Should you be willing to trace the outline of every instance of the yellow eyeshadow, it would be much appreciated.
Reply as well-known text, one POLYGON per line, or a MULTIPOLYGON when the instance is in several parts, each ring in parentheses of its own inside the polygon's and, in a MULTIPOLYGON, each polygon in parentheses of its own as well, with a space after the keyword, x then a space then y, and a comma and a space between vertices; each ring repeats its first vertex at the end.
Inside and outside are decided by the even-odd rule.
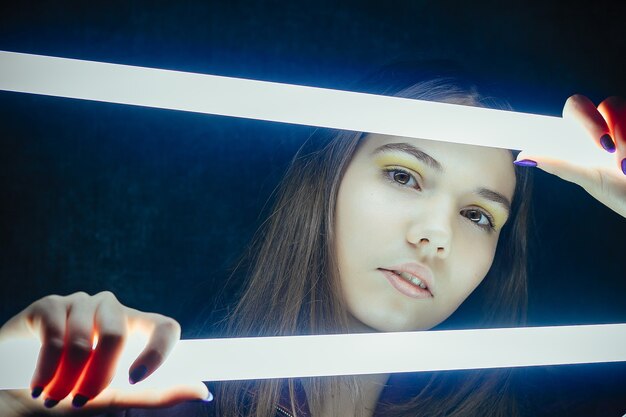
POLYGON ((380 154, 375 157, 375 162, 382 168, 390 166, 399 166, 407 168, 414 171, 419 174, 422 170, 422 165, 413 158, 412 157, 395 154, 390 154, 380 154))
POLYGON ((506 211, 501 208, 498 204, 492 204, 488 202, 481 202, 481 204, 473 204, 474 206, 483 208, 485 210, 490 213, 493 218, 495 228, 499 229, 506 223, 507 219, 506 211))

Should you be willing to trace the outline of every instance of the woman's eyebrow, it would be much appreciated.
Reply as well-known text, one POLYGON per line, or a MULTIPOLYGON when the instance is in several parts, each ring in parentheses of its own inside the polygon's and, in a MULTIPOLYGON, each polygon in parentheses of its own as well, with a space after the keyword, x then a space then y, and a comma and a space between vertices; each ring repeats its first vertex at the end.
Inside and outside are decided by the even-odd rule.
POLYGON ((378 153, 383 153, 387 151, 398 151, 406 153, 421 161, 433 169, 439 172, 443 172, 443 168, 441 164, 436 160, 432 157, 423 151, 419 149, 408 143, 388 143, 377 148, 372 152, 372 156, 378 153))
POLYGON ((483 188, 478 188, 475 192, 482 197, 500 204, 510 213, 511 208, 511 204, 509 200, 503 195, 499 193, 489 189, 483 188))

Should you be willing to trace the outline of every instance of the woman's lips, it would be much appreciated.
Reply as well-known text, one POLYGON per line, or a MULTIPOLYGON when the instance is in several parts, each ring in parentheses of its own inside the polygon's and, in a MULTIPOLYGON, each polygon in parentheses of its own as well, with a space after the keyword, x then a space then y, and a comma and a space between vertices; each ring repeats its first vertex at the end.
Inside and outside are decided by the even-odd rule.
POLYGON ((428 288, 423 288, 411 282, 410 282, 393 271, 384 269, 379 269, 382 273, 396 290, 409 297, 418 299, 429 298, 433 297, 432 293, 430 292, 428 288))

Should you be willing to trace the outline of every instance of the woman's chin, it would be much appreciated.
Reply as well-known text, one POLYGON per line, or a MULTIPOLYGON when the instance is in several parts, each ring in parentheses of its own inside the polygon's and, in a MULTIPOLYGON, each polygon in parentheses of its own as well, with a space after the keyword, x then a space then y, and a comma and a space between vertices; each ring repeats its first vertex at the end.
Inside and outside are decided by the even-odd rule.
POLYGON ((350 333, 365 333, 388 332, 403 332, 428 330, 434 327, 443 320, 428 322, 430 321, 409 321, 401 318, 401 315, 396 315, 391 317, 379 316, 365 316, 360 318, 350 314, 349 326, 350 325, 350 333))

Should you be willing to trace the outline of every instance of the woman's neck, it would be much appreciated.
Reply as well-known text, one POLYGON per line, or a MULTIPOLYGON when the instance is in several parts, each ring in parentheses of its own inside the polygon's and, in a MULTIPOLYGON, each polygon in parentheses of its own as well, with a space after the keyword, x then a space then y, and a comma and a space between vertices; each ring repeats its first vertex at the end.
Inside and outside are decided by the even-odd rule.
POLYGON ((361 388, 363 393, 363 417, 372 417, 381 394, 387 382, 390 375, 388 374, 375 374, 373 375, 367 375, 359 376, 358 383, 361 384, 361 388))
MULTIPOLYGON (((361 393, 360 400, 355 405, 353 388, 347 385, 342 386, 339 391, 323 398, 319 414, 312 417, 338 417, 353 416, 372 417, 376 408, 379 398, 386 384, 389 374, 374 374, 372 375, 361 375, 355 377, 361 393)), ((307 392, 307 396, 311 394, 307 392)))
MULTIPOLYGON (((341 388, 339 392, 325 398, 322 404, 322 409, 321 416, 326 417, 339 417, 360 415, 364 417, 372 417, 380 396, 386 384, 390 374, 369 374, 367 375, 360 375, 355 377, 356 381, 359 386, 359 390, 362 394, 361 400, 358 405, 353 403, 354 393, 351 387, 346 385, 341 388), (335 410, 339 413, 335 416, 333 410, 335 410)), ((349 318, 349 328, 350 333, 376 333, 377 331, 365 325, 350 315, 349 318)))

